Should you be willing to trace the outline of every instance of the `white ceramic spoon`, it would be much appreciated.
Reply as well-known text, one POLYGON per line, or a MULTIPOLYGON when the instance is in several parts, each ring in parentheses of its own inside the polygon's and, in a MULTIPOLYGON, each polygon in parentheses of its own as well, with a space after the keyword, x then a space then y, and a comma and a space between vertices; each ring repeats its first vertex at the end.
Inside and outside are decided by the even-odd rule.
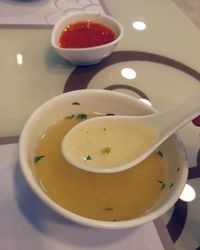
POLYGON ((103 173, 112 173, 122 171, 131 168, 142 161, 152 153, 165 140, 181 127, 193 119, 200 115, 200 92, 196 95, 191 97, 175 106, 171 109, 166 111, 144 116, 103 116, 86 120, 80 123, 74 127, 67 133, 63 139, 61 148, 64 158, 73 165, 81 169, 92 172, 103 173), (137 142, 136 148, 130 143, 134 141, 134 137, 139 137, 140 140, 135 139, 137 142), (140 153, 137 152, 137 147, 140 147, 140 153), (148 143, 145 147, 140 145, 148 143), (139 131, 141 127, 145 130, 139 131), (128 152, 128 150, 136 151, 134 152, 128 152), (115 152, 115 147, 119 150, 115 152), (127 149, 130 144, 131 148, 127 149), (81 147, 82 151, 78 152, 81 147), (112 138, 108 138, 110 134, 112 138), (87 148, 90 143, 90 146, 87 150, 87 148), (113 161, 112 156, 114 159, 114 164, 113 161))

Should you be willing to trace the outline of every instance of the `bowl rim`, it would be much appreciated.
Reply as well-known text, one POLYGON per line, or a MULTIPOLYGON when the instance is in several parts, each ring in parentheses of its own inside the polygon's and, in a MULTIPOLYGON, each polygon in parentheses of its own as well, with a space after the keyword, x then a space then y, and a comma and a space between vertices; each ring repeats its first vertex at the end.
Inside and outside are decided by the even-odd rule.
POLYGON ((113 45, 119 42, 123 36, 124 34, 124 29, 120 22, 111 16, 108 15, 103 13, 97 12, 85 11, 83 12, 74 12, 64 16, 60 18, 56 24, 54 26, 51 33, 51 43, 52 47, 60 51, 78 51, 76 52, 83 51, 90 51, 105 48, 113 45), (112 22, 118 27, 119 31, 119 33, 116 38, 112 41, 108 43, 96 46, 91 47, 77 48, 62 48, 57 45, 57 37, 58 37, 60 33, 58 35, 58 30, 60 26, 63 26, 63 23, 72 17, 77 16, 77 17, 81 15, 82 16, 84 15, 93 17, 98 16, 100 16, 111 21, 112 22))
POLYGON ((179 180, 179 184, 177 188, 172 197, 164 204, 160 208, 155 211, 153 211, 139 217, 127 220, 114 222, 110 221, 97 220, 89 218, 79 215, 64 208, 51 199, 39 186, 36 180, 34 179, 31 171, 27 165, 27 160, 24 154, 24 149, 26 145, 26 138, 32 122, 38 114, 45 111, 47 106, 51 105, 56 102, 63 98, 67 98, 68 95, 75 93, 80 94, 89 92, 92 93, 103 93, 108 92, 112 95, 127 96, 125 97, 135 101, 139 103, 143 106, 148 108, 154 112, 156 112, 156 110, 143 103, 137 99, 129 95, 113 91, 108 90, 92 89, 83 89, 81 90, 76 90, 65 93, 52 98, 45 102, 35 110, 26 122, 20 136, 19 143, 19 157, 20 167, 24 177, 28 184, 36 195, 50 208, 65 218, 73 221, 77 223, 85 226, 89 226, 94 228, 111 229, 120 229, 131 228, 147 223, 156 219, 162 215, 170 209, 174 205, 181 193, 187 180, 188 172, 188 163, 187 159, 186 150, 179 135, 175 133, 172 137, 174 137, 177 143, 179 151, 184 153, 184 157, 180 172, 182 174, 179 180))

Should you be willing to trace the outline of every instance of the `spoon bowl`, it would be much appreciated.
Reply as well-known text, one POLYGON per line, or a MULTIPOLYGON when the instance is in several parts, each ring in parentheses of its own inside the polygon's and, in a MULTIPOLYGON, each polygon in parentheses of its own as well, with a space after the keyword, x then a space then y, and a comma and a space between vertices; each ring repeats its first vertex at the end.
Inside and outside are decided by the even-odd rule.
POLYGON ((112 173, 122 171, 133 167, 138 164, 150 155, 162 143, 181 127, 193 119, 200 115, 200 93, 185 100, 169 110, 151 115, 143 116, 103 116, 86 120, 71 129, 71 131, 66 134, 62 142, 61 149, 63 155, 68 162, 77 167, 87 171, 101 173, 112 173))

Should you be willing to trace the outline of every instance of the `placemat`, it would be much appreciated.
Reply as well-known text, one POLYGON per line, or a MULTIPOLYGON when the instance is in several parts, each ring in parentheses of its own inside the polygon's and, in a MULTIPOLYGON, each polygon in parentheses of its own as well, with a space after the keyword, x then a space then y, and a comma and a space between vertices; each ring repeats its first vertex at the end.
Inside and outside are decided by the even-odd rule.
POLYGON ((15 24, 20 25, 18 24, 27 25, 25 24, 32 25, 30 24, 37 25, 51 25, 55 24, 57 20, 61 18, 62 16, 72 12, 90 11, 103 13, 106 12, 103 1, 99 0, 80 0, 82 1, 76 0, 2 0, 0 3, 0 24, 15 24))

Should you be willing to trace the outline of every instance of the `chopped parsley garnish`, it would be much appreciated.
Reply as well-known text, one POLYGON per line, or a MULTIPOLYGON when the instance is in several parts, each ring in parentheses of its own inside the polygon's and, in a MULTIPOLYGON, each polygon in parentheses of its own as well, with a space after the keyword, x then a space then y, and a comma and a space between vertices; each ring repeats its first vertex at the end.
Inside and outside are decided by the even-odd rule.
POLYGON ((83 160, 87 161, 88 160, 92 160, 92 157, 89 155, 85 157, 83 157, 83 160))
POLYGON ((67 116, 64 117, 64 119, 71 119, 75 118, 80 120, 85 119, 87 119, 87 114, 81 114, 83 113, 75 115, 74 114, 67 116))
POLYGON ((172 188, 174 185, 174 183, 171 183, 169 187, 172 188))
POLYGON ((158 149, 157 153, 162 159, 163 157, 163 153, 159 150, 158 149))
POLYGON ((78 102, 73 102, 72 105, 80 105, 80 103, 78 102))
POLYGON ((76 114, 76 119, 81 119, 79 120, 86 119, 87 119, 87 114, 78 114, 77 116, 76 114))
POLYGON ((103 128, 104 131, 106 131, 106 128, 103 128))
POLYGON ((106 116, 114 116, 116 114, 111 113, 107 113, 106 116))
POLYGON ((44 159, 44 155, 38 155, 40 156, 35 156, 34 159, 34 163, 36 163, 42 159, 43 157, 44 159))
POLYGON ((163 181, 159 180, 157 181, 161 184, 161 188, 159 189, 163 190, 166 186, 166 185, 163 181))
POLYGON ((106 147, 102 149, 101 148, 101 153, 105 154, 109 154, 111 152, 112 148, 108 146, 106 147))
POLYGON ((73 114, 69 116, 67 116, 63 119, 72 119, 76 116, 73 114))

